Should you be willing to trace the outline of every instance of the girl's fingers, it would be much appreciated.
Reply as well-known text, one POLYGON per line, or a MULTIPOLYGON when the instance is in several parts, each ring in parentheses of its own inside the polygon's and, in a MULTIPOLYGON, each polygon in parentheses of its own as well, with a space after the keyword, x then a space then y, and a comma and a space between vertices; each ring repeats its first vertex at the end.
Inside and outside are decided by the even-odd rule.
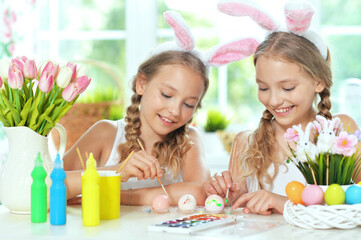
POLYGON ((226 188, 231 188, 233 183, 231 175, 229 171, 223 171, 222 174, 223 177, 226 185, 226 188))
POLYGON ((246 203, 253 197, 255 193, 253 191, 252 193, 248 193, 244 194, 235 201, 232 207, 234 209, 238 208, 245 203, 246 203))
POLYGON ((150 178, 153 179, 157 176, 161 177, 162 176, 161 169, 159 162, 157 159, 143 151, 139 151, 135 156, 135 157, 137 160, 138 161, 134 161, 134 165, 138 167, 142 172, 143 170, 144 179, 150 178))
POLYGON ((207 196, 217 194, 217 192, 213 186, 211 185, 213 184, 206 182, 208 183, 205 183, 204 187, 205 193, 206 191, 207 196))
POLYGON ((151 156, 150 156, 149 160, 148 164, 149 163, 151 171, 151 177, 153 180, 156 176, 161 177, 162 177, 162 173, 161 168, 159 162, 155 157, 151 156))
POLYGON ((225 185, 222 178, 220 178, 216 176, 212 177, 210 182, 214 189, 216 190, 217 194, 217 195, 222 196, 224 195, 225 196, 224 190, 222 189, 222 185, 225 186, 225 185), (223 184, 221 183, 220 182, 220 181, 224 183, 223 184))

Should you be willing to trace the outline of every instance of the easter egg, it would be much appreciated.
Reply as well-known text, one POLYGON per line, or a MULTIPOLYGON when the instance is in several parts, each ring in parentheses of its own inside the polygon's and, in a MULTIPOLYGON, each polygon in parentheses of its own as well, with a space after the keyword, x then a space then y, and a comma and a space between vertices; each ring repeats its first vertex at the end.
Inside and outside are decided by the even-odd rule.
POLYGON ((205 202, 205 207, 207 212, 212 213, 220 213, 224 208, 224 202, 223 198, 217 195, 211 195, 209 196, 208 196, 205 202))
POLYGON ((197 206, 197 202, 195 198, 191 195, 190 194, 186 194, 186 195, 181 196, 178 202, 178 206, 180 211, 184 213, 190 213, 194 211, 195 210, 197 206))
POLYGON ((313 205, 317 205, 322 203, 324 198, 324 193, 321 187, 317 185, 308 185, 303 191, 301 197, 302 197, 302 201, 308 206, 313 205))
POLYGON ((302 200, 302 193, 305 188, 305 186, 301 183, 297 181, 292 181, 287 184, 285 189, 287 197, 294 203, 296 204, 300 204, 305 205, 303 201, 302 200))
POLYGON ((162 213, 168 212, 170 206, 170 202, 169 198, 165 195, 163 194, 159 194, 154 197, 152 203, 152 207, 155 212, 162 213))
POLYGON ((345 193, 341 186, 338 184, 331 184, 327 189, 325 192, 325 201, 328 205, 332 205, 343 204, 345 201, 345 193))
POLYGON ((358 185, 353 185, 349 187, 346 191, 346 203, 349 204, 356 204, 361 203, 361 185, 360 185, 356 184, 358 185))

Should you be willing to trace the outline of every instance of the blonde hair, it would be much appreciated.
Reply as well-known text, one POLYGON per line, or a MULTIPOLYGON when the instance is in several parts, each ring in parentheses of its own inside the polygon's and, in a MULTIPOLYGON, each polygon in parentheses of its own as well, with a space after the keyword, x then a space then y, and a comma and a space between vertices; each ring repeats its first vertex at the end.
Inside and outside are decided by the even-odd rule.
MULTIPOLYGON (((329 119, 333 118, 330 112, 331 107, 330 94, 330 89, 332 85, 332 75, 330 65, 329 51, 326 61, 322 56, 314 44, 305 38, 288 32, 274 32, 268 36, 268 38, 260 44, 255 53, 254 58, 254 65, 257 65, 257 59, 262 55, 297 64, 306 75, 318 82, 323 83, 325 87, 323 91, 319 93, 320 100, 317 106, 319 114, 329 119)), ((278 173, 280 160, 278 159, 277 148, 274 143, 276 143, 275 132, 272 126, 273 116, 268 110, 265 110, 261 119, 258 128, 248 137, 249 145, 247 151, 241 156, 241 160, 245 168, 241 171, 242 176, 248 176, 254 174, 258 181, 259 189, 265 189, 266 184, 272 188, 274 180, 278 173), (274 166, 274 172, 272 175, 267 171, 272 163, 274 166)))
MULTIPOLYGON (((204 91, 196 107, 197 109, 201 107, 201 101, 208 88, 209 83, 206 66, 204 64, 200 59, 189 52, 171 51, 166 51, 153 56, 149 59, 139 66, 137 73, 132 82, 132 89, 134 93, 131 99, 131 103, 126 112, 125 123, 126 121, 125 132, 126 142, 119 145, 118 147, 118 151, 120 155, 120 161, 123 161, 131 151, 139 151, 140 147, 137 141, 138 137, 142 141, 139 137, 141 133, 140 129, 141 127, 139 106, 142 96, 136 93, 136 82, 138 77, 144 77, 148 83, 156 75, 162 66, 169 65, 181 65, 198 74, 204 81, 204 91)), ((157 158, 160 163, 161 167, 169 167, 175 176, 177 176, 180 170, 182 163, 182 158, 186 152, 190 149, 192 143, 190 141, 188 134, 188 126, 192 121, 192 117, 185 125, 168 134, 163 140, 154 144, 153 149, 153 156, 157 158)))

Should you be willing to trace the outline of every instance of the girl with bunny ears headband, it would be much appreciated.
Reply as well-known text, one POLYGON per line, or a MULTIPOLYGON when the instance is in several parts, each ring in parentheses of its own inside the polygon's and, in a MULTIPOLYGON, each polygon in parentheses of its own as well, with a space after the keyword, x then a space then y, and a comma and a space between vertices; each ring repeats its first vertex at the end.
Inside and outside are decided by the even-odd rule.
MULTIPOLYGON (((287 3, 285 9, 289 31, 281 31, 278 25, 252 1, 223 0, 219 2, 218 8, 223 12, 236 16, 249 16, 271 32, 258 47, 254 55, 254 63, 256 70, 256 81, 258 85, 258 99, 266 107, 256 131, 243 131, 236 136, 233 144, 229 170, 215 175, 204 187, 207 195, 216 194, 225 195, 229 187, 229 199, 233 202, 233 208, 244 206, 244 213, 256 213, 268 215, 274 212, 283 213, 283 207, 287 199, 285 192, 286 185, 292 181, 306 182, 301 173, 294 164, 286 165, 286 160, 291 153, 284 137, 287 129, 295 125, 300 125, 302 131, 307 132, 304 137, 313 135, 314 128, 309 135, 309 129, 305 130, 308 123, 316 119, 317 114, 329 119, 333 117, 330 112, 331 105, 330 96, 330 89, 332 85, 332 75, 330 67, 329 56, 324 54, 323 48, 317 45, 317 41, 309 40, 308 35, 312 7, 307 2, 295 1, 287 3), (313 105, 319 94, 318 113, 313 105)), ((358 128, 354 120, 348 116, 340 114, 338 116, 345 126, 350 126, 350 132, 354 132, 358 128)), ((316 152, 315 148, 310 147, 307 151, 316 152)), ((361 174, 357 179, 361 180, 361 174)), ((305 145, 308 140, 304 139, 305 145)), ((290 146, 295 150, 295 146, 290 146)))
MULTIPOLYGON (((175 42, 162 44, 153 51, 148 59, 141 64, 132 82, 133 94, 131 98, 131 103, 126 110, 125 118, 114 122, 110 121, 101 121, 93 126, 64 157, 64 168, 68 170, 81 169, 79 161, 69 161, 77 158, 76 147, 85 152, 92 152, 97 161, 100 168, 117 169, 122 162, 134 151, 121 172, 122 180, 121 198, 122 204, 135 205, 151 205, 153 199, 156 195, 164 193, 156 178, 159 177, 164 185, 169 196, 171 205, 177 205, 180 197, 185 194, 192 194, 197 200, 197 205, 204 205, 206 196, 201 184, 210 177, 209 169, 206 167, 203 150, 198 132, 195 127, 189 126, 196 111, 201 105, 202 99, 207 90, 209 83, 207 66, 217 66, 239 60, 252 54, 259 43, 251 39, 247 40, 236 40, 225 44, 221 44, 204 53, 195 49, 195 43, 192 35, 186 23, 178 13, 170 11, 163 14, 164 18, 174 30, 175 36, 175 42)), ((78 194, 80 185, 68 178, 69 186, 68 197, 78 194)))

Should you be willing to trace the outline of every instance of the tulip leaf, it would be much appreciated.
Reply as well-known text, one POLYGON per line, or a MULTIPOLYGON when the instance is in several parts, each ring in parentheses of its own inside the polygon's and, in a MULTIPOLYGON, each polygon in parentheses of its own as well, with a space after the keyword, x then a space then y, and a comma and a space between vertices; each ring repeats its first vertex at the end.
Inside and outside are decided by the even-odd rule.
POLYGON ((43 129, 41 134, 45 136, 49 135, 48 134, 55 125, 55 123, 49 116, 45 116, 45 119, 47 123, 45 125, 44 129, 43 129))
POLYGON ((1 96, 4 101, 4 102, 9 109, 13 117, 15 124, 16 127, 17 125, 20 121, 20 115, 19 113, 9 101, 9 100, 2 95, 1 96))
POLYGON ((0 115, 0 120, 5 127, 11 127, 11 125, 9 121, 1 114, 0 115))
POLYGON ((25 104, 20 114, 22 119, 23 120, 27 120, 28 115, 30 111, 31 106, 33 98, 30 98, 25 104))
POLYGON ((0 120, 3 124, 5 127, 9 127, 11 126, 10 123, 4 116, 6 116, 3 110, 0 108, 0 120))
POLYGON ((13 117, 10 111, 8 111, 5 115, 6 119, 9 121, 10 125, 11 126, 15 126, 14 123, 13 117))

